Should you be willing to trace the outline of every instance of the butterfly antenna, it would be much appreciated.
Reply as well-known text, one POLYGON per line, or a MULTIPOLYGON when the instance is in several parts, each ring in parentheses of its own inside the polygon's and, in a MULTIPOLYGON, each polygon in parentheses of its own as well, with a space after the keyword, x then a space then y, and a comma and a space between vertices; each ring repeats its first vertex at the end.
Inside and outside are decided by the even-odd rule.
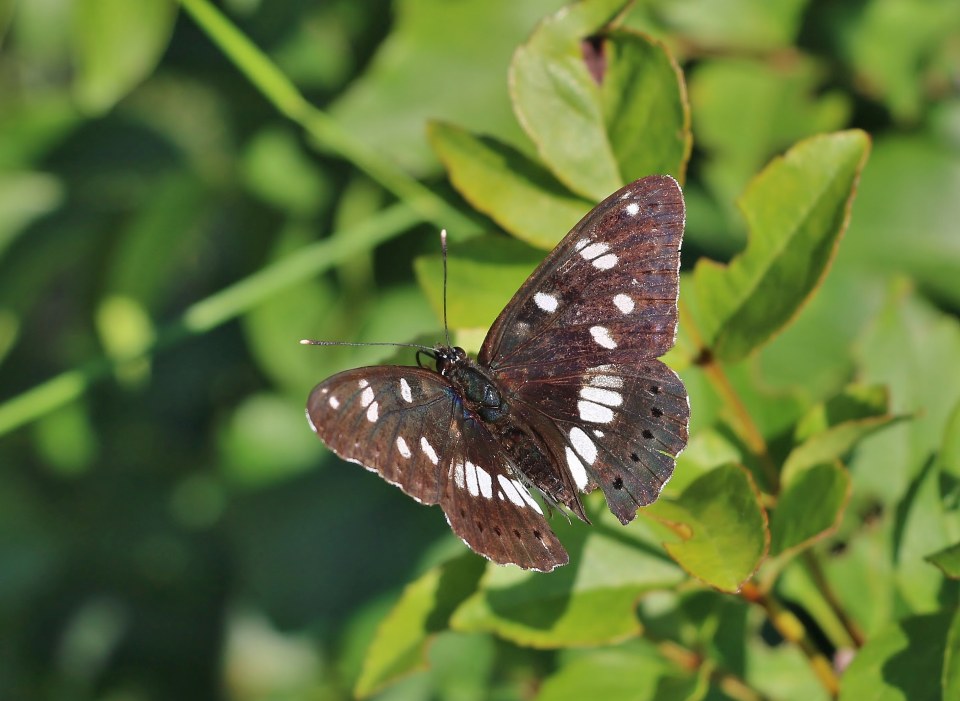
POLYGON ((441 239, 441 247, 443 270, 443 320, 446 343, 447 348, 451 346, 449 330, 447 320, 447 233, 444 228, 440 233, 441 239))
POLYGON ((349 342, 303 339, 298 342, 302 345, 329 346, 387 346, 415 348, 431 357, 435 357, 433 348, 419 344, 403 343, 381 342, 349 342))

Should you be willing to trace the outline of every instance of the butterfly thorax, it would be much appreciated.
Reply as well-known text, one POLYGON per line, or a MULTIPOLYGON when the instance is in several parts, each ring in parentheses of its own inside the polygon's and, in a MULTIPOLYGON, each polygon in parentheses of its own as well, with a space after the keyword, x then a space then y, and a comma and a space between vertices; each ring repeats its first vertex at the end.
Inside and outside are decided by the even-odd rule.
POLYGON ((508 408, 494 382, 477 363, 468 357, 464 349, 457 347, 440 346, 436 350, 438 372, 445 377, 456 387, 467 404, 467 408, 480 416, 485 422, 494 423, 504 418, 507 414, 508 408))
POLYGON ((467 416, 473 415, 478 417, 506 452, 516 473, 527 483, 535 487, 553 504, 563 504, 584 521, 588 521, 573 485, 563 479, 563 474, 553 467, 555 461, 549 455, 544 441, 526 421, 521 421, 511 411, 496 383, 480 364, 468 357, 465 351, 458 347, 439 346, 435 349, 438 372, 450 381, 463 401, 467 416))

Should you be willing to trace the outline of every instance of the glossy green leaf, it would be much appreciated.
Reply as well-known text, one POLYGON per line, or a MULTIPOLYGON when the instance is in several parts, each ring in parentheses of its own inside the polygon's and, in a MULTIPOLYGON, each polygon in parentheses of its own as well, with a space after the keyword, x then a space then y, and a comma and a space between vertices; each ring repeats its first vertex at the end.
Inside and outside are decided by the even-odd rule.
POLYGON ((773 557, 787 552, 796 553, 833 532, 839 524, 850 495, 850 479, 846 470, 838 464, 819 464, 803 470, 783 486, 770 522, 771 540, 770 552, 773 557))
POLYGON ((669 699, 676 701, 692 701, 703 697, 706 687, 704 679, 687 673, 662 659, 652 646, 632 646, 627 649, 613 649, 590 653, 572 661, 544 682, 536 701, 581 701, 585 699, 602 699, 606 701, 653 701, 669 699))
POLYGON ((640 512, 662 523, 676 538, 664 544, 666 549, 685 571, 721 591, 735 592, 753 575, 767 553, 770 536, 766 514, 759 500, 759 493, 748 472, 738 465, 728 465, 712 470, 695 480, 674 500, 662 499, 640 512))
POLYGON ((484 568, 484 561, 471 554, 465 554, 429 571, 407 586, 400 599, 380 626, 367 654, 364 665, 353 692, 360 698, 368 697, 387 684, 425 666, 426 648, 432 636, 447 629, 451 614, 475 589, 484 568))
POLYGON ((924 559, 937 567, 947 576, 952 579, 960 579, 960 543, 956 543, 927 556, 924 559))
MULTIPOLYGON (((448 322, 451 328, 481 328, 486 331, 522 284, 543 258, 544 253, 519 241, 501 236, 487 236, 477 238, 456 246, 451 246, 448 252, 448 322)), ((431 255, 418 258, 415 263, 417 278, 440 317, 442 313, 443 273, 440 256, 431 255)))
MULTIPOLYGON (((897 623, 891 623, 871 639, 858 653, 841 678, 840 701, 860 701, 864 699, 924 701, 938 701, 952 697, 943 695, 942 679, 948 632, 955 614, 951 612, 908 618, 897 623)), ((955 637, 951 642, 956 645, 955 637)))
POLYGON ((429 136, 431 145, 442 161, 454 186, 475 208, 489 216, 508 232, 537 248, 550 249, 594 206, 590 201, 573 195, 540 165, 513 147, 491 138, 476 136, 456 126, 435 122, 430 125, 429 136))
POLYGON ((591 510, 592 528, 578 522, 568 526, 555 518, 551 524, 570 554, 570 564, 548 574, 531 573, 514 568, 490 566, 479 591, 464 602, 452 618, 453 629, 470 632, 489 631, 521 645, 548 648, 594 645, 618 641, 639 634, 641 628, 634 611, 637 600, 647 591, 672 588, 685 578, 683 574, 667 557, 639 522, 624 528, 604 507, 603 511, 591 510))
POLYGON ((689 113, 682 73, 677 64, 664 45, 644 36, 625 31, 614 31, 604 37, 603 47, 606 69, 600 89, 602 109, 605 116, 608 137, 624 183, 652 174, 671 174, 683 183, 692 142, 689 113))
POLYGON ((625 183, 617 159, 609 139, 598 86, 588 70, 580 41, 594 34, 617 16, 625 6, 624 0, 586 0, 571 5, 542 21, 528 41, 516 50, 510 68, 510 86, 514 109, 521 124, 536 146, 541 158, 558 178, 576 193, 592 201, 600 201, 625 183))
POLYGON ((751 231, 747 248, 727 266, 701 260, 694 272, 694 285, 704 335, 717 358, 729 362, 744 358, 789 322, 816 288, 832 261, 836 247, 845 228, 856 183, 869 148, 869 138, 861 131, 849 131, 812 138, 795 146, 783 158, 777 159, 756 178, 739 202, 751 231))
POLYGON ((75 90, 78 101, 88 112, 106 111, 153 70, 170 40, 178 5, 167 0, 140 0, 134 3, 123 0, 77 0, 74 33, 77 70, 75 90))

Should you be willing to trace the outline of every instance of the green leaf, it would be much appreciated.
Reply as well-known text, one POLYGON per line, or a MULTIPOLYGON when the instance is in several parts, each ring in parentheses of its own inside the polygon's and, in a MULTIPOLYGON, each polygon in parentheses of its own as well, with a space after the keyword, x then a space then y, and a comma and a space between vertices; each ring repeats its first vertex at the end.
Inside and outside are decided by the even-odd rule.
POLYGON ((942 679, 948 631, 955 616, 953 612, 914 617, 890 624, 873 637, 858 653, 841 678, 840 701, 860 701, 864 699, 924 701, 939 701, 952 696, 942 695, 942 679))
POLYGON ((952 579, 960 579, 960 541, 927 556, 924 559, 937 567, 947 576, 952 579))
MULTIPOLYGON (((843 31, 839 32, 840 48, 858 75, 861 89, 870 96, 883 101, 897 119, 904 120, 917 120, 927 98, 925 86, 937 81, 935 67, 939 57, 944 67, 939 70, 945 78, 950 73, 946 68, 955 58, 955 54, 950 54, 948 37, 955 37, 960 30, 960 6, 950 0, 931 0, 924 3, 922 12, 917 12, 917 5, 911 0, 877 0, 860 5, 854 22, 849 20, 849 8, 844 8, 842 23, 843 31)), ((826 17, 825 21, 830 22, 834 17, 826 17)))
POLYGON ((78 102, 89 112, 102 112, 107 110, 149 74, 159 61, 171 37, 178 5, 168 0, 140 0, 134 3, 123 0, 77 0, 74 33, 77 70, 75 89, 78 102))
POLYGON ((831 462, 843 457, 867 436, 903 418, 886 412, 889 399, 886 387, 879 386, 871 388, 847 388, 843 393, 816 407, 797 426, 797 436, 809 436, 791 451, 784 464, 782 475, 783 481, 788 481, 797 473, 813 465, 831 462))
MULTIPOLYGON (((892 402, 891 411, 898 414, 913 414, 912 421, 899 423, 863 441, 850 463, 855 493, 870 494, 892 508, 901 501, 909 485, 935 452, 942 449, 960 392, 960 331, 954 316, 943 313, 903 284, 893 285, 881 313, 857 344, 862 381, 889 385, 892 402)), ((950 540, 919 553, 927 554, 950 540)))
POLYGON ((795 443, 800 443, 832 428, 847 422, 880 417, 888 414, 890 401, 888 388, 883 385, 861 385, 856 384, 846 386, 837 394, 811 408, 803 418, 798 422, 794 433, 795 443))
MULTIPOLYGON (((801 57, 788 63, 739 58, 712 58, 696 65, 690 70, 689 85, 698 148, 707 156, 701 165, 704 184, 726 213, 731 227, 739 227, 742 223, 732 204, 756 172, 770 157, 782 151, 798 140, 822 133, 841 129, 848 121, 851 100, 840 92, 823 90, 824 73, 813 60, 801 57)), ((716 231, 716 225, 711 221, 711 233, 716 231)))
POLYGON ((662 552, 641 524, 635 523, 625 528, 603 507, 589 510, 594 525, 589 528, 580 523, 569 525, 554 520, 552 524, 570 554, 571 564, 548 574, 537 574, 513 568, 490 566, 479 591, 468 599, 453 615, 453 629, 469 632, 491 632, 521 645, 542 648, 596 645, 613 642, 637 635, 642 628, 635 614, 636 601, 645 592, 674 587, 685 578, 683 574, 662 552))
POLYGON ((603 47, 607 66, 601 87, 602 109, 607 121, 606 127, 622 180, 627 183, 649 174, 671 174, 683 182, 692 142, 689 112, 682 75, 679 67, 664 45, 645 36, 625 31, 615 31, 605 36, 603 47))
POLYGON ((839 524, 850 495, 850 479, 847 471, 837 464, 820 464, 805 469, 784 485, 771 519, 771 555, 776 556, 788 552, 795 554, 833 532, 839 524))
POLYGON ((567 0, 533 0, 492 3, 488 0, 400 0, 392 4, 392 26, 363 75, 355 80, 331 108, 331 113, 341 124, 348 125, 352 134, 389 156, 412 174, 421 175, 437 168, 424 134, 424 124, 430 119, 441 119, 458 123, 472 130, 501 134, 513 141, 523 137, 513 115, 504 78, 514 51, 544 15, 560 8, 567 0))
POLYGON ((430 143, 443 163, 454 186, 475 208, 489 216, 507 231, 531 245, 550 250, 594 205, 590 201, 573 195, 540 165, 513 147, 491 138, 475 136, 456 126, 433 121, 429 129, 430 143))
POLYGON ((678 701, 702 698, 707 688, 703 678, 691 675, 664 661, 650 644, 642 646, 633 646, 629 649, 612 649, 589 653, 570 662, 545 681, 537 697, 536 701, 579 701, 585 699, 602 699, 606 701, 639 701, 665 699, 678 701))
POLYGON ((947 135, 938 137, 922 131, 908 135, 893 134, 877 140, 858 190, 857 211, 844 242, 843 256, 859 265, 888 272, 905 272, 946 298, 956 307, 960 304, 960 237, 956 236, 955 222, 960 218, 960 198, 955 197, 960 185, 960 153, 947 135), (911 232, 908 242, 904 241, 903 231, 911 232))
POLYGON ((666 549, 685 571, 721 591, 735 592, 753 575, 767 553, 770 535, 765 512, 759 501, 760 495, 747 470, 737 465, 730 464, 713 470, 694 481, 674 500, 662 499, 640 512, 665 525, 679 540, 665 543, 666 549))
MULTIPOLYGON (((543 258, 543 253, 519 241, 502 236, 487 236, 473 239, 462 244, 451 246, 448 251, 448 322, 452 328, 489 328, 513 295, 543 258)), ((442 312, 443 278, 442 263, 439 256, 420 256, 414 263, 418 281, 440 316, 442 312)))
POLYGON ((739 203, 751 230, 747 248, 726 266, 702 260, 694 271, 694 287, 701 314, 701 328, 715 357, 730 363, 744 358, 789 322, 816 288, 832 261, 836 247, 845 228, 855 187, 869 148, 869 139, 864 132, 854 130, 812 138, 800 143, 770 165, 756 178, 739 203))
POLYGON ((668 24, 694 44, 716 49, 731 49, 737 52, 761 52, 790 45, 799 29, 807 2, 803 0, 716 0, 672 0, 658 4, 658 9, 668 24))
POLYGON ((483 571, 485 561, 471 554, 465 554, 429 571, 406 587, 400 599, 383 622, 371 644, 354 691, 357 697, 365 698, 399 678, 424 667, 426 650, 430 638, 437 633, 447 629, 451 614, 475 588, 483 571))
POLYGON ((541 22, 528 41, 516 50, 510 68, 510 84, 514 110, 522 126, 535 144, 542 159, 558 178, 577 194, 598 202, 625 183, 617 159, 609 139, 598 86, 589 72, 583 56, 581 41, 594 34, 614 18, 626 4, 624 0, 585 0, 568 6, 541 22))
POLYGON ((944 699, 951 699, 960 698, 960 610, 954 614, 947 637, 942 679, 942 690, 944 699))

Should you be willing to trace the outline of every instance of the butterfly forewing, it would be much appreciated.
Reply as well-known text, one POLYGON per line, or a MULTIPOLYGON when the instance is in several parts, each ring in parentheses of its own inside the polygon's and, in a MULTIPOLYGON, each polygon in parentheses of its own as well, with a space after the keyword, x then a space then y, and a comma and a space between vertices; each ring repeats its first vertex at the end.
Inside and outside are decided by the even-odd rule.
POLYGON ((374 471, 423 504, 440 504, 453 531, 473 550, 500 564, 513 564, 546 572, 568 561, 568 555, 545 520, 541 508, 515 474, 506 455, 477 417, 466 411, 453 386, 438 373, 419 368, 390 366, 361 368, 337 374, 318 385, 308 397, 307 416, 315 431, 337 455, 374 471))
POLYGON ((534 272, 501 313, 485 339, 477 362, 496 371, 516 366, 544 365, 582 357, 586 362, 600 354, 611 362, 630 364, 641 358, 657 358, 672 347, 676 334, 679 254, 684 222, 683 199, 677 182, 667 176, 652 176, 637 181, 614 193, 583 218, 534 272))
POLYGON ((604 200, 567 235, 515 295, 490 330, 477 362, 490 368, 508 400, 525 406, 543 436, 550 436, 558 470, 568 470, 581 490, 601 486, 612 511, 625 523, 634 518, 637 507, 654 501, 673 472, 675 457, 686 445, 689 410, 685 390, 677 375, 656 359, 673 345, 676 335, 679 255, 684 223, 684 204, 678 184, 668 176, 655 176, 634 182, 604 200))

